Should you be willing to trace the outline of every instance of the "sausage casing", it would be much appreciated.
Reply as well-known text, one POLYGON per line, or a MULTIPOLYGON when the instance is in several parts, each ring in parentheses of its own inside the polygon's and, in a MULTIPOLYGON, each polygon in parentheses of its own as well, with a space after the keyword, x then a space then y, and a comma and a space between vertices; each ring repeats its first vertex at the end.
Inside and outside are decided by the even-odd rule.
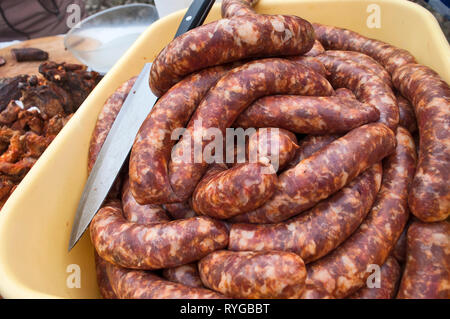
POLYGON ((168 281, 150 272, 141 270, 130 270, 108 263, 106 268, 108 276, 111 282, 115 293, 119 299, 222 299, 227 298, 222 295, 207 289, 190 287, 181 284, 168 281))
POLYGON ((182 284, 189 287, 200 288, 205 288, 200 278, 197 265, 196 263, 191 263, 171 268, 164 269, 163 273, 163 277, 170 281, 182 284))
POLYGON ((376 164, 355 179, 348 185, 335 194, 299 216, 282 223, 261 225, 247 224, 233 224, 230 231, 229 250, 250 251, 275 250, 295 252, 307 263, 314 261, 325 255, 334 249, 353 233, 361 223, 371 208, 379 189, 381 183, 382 171, 380 164, 376 164))
POLYGON ((254 209, 262 205, 273 195, 277 181, 277 177, 275 172, 269 163, 265 164, 257 162, 258 163, 249 163, 239 164, 229 169, 214 164, 207 172, 196 188, 192 196, 192 200, 193 208, 198 214, 205 215, 221 219, 227 219, 254 209))
POLYGON ((228 71, 230 67, 220 66, 203 70, 187 77, 173 87, 156 103, 151 112, 147 117, 140 128, 133 145, 130 157, 129 174, 131 189, 136 201, 141 204, 162 204, 178 202, 183 202, 172 189, 169 178, 168 167, 171 156, 172 147, 176 142, 172 136, 176 129, 184 128, 191 115, 208 90, 228 71))
POLYGON ((314 32, 310 23, 300 17, 276 15, 253 15, 239 16, 228 19, 223 19, 198 27, 179 36, 172 41, 161 51, 153 62, 150 74, 150 86, 155 95, 160 96, 176 83, 189 74, 207 67, 254 57, 263 57, 300 55, 310 50, 314 42, 314 32))
POLYGON ((394 151, 396 142, 394 133, 388 127, 381 123, 372 123, 360 127, 353 130, 302 161, 294 167, 280 174, 277 188, 272 198, 259 208, 253 211, 236 216, 233 220, 237 222, 264 223, 274 223, 282 221, 296 215, 313 206, 321 200, 326 198, 343 187, 362 172, 394 151))
POLYGON ((270 96, 259 99, 247 108, 236 120, 235 125, 245 128, 254 127, 279 127, 297 133, 318 135, 323 134, 345 133, 355 128, 368 123, 377 121, 380 117, 380 113, 375 107, 361 103, 357 99, 342 98, 338 96, 320 97, 288 95, 278 95, 276 96, 270 96))
POLYGON ((397 69, 393 76, 394 83, 404 97, 411 101, 415 111, 420 136, 419 159, 409 198, 409 206, 412 213, 422 221, 429 222, 444 220, 450 215, 450 95, 450 86, 441 79, 437 73, 425 66, 414 64, 409 64, 397 69))
POLYGON ((407 255, 405 267, 397 297, 401 299, 450 299, 450 224, 446 221, 431 223, 425 223, 417 221, 412 223, 409 228, 407 234, 407 255))
POLYGON ((416 154, 413 140, 410 134, 406 129, 399 127, 396 134, 397 144, 396 151, 384 161, 382 186, 373 206, 368 215, 356 232, 330 254, 308 265, 307 286, 305 296, 313 294, 315 290, 327 292, 335 298, 345 298, 364 286, 365 281, 370 274, 368 267, 372 265, 380 266, 384 263, 399 237, 408 219, 407 202, 408 191, 411 183, 416 163, 416 154))
POLYGON ((390 74, 385 70, 383 66, 379 64, 376 60, 365 54, 359 52, 349 51, 331 50, 327 50, 326 53, 327 55, 334 56, 353 61, 359 64, 367 67, 375 74, 383 80, 388 86, 392 87, 392 80, 390 74))
POLYGON ((396 95, 399 109, 399 125, 407 129, 412 133, 416 132, 417 130, 417 124, 415 115, 413 107, 408 100, 401 95, 402 94, 397 93, 396 95))
POLYGON ((170 221, 169 217, 163 208, 159 205, 151 204, 145 205, 141 205, 137 203, 132 194, 131 191, 128 178, 126 178, 123 183, 122 192, 122 200, 123 214, 126 220, 136 223, 141 224, 148 224, 166 222, 170 221))
POLYGON ((339 135, 336 134, 332 135, 309 135, 302 139, 299 143, 299 147, 296 152, 296 153, 291 162, 289 162, 286 168, 289 169, 295 167, 299 162, 308 157, 340 137, 339 135))
POLYGON ((256 14, 254 10, 253 11, 253 6, 260 0, 226 0, 222 1, 221 11, 223 19, 224 18, 229 18, 235 16, 244 16, 254 14, 256 14))
POLYGON ((274 170, 279 171, 283 169, 294 157, 298 148, 297 141, 297 137, 291 132, 285 129, 275 128, 259 128, 255 133, 250 136, 248 146, 248 160, 252 163, 265 160, 264 158, 268 159, 274 170))
POLYGON ((272 251, 258 252, 236 252, 221 250, 210 254, 198 262, 200 276, 204 285, 227 296, 237 298, 298 298, 303 291, 306 273, 305 267, 301 258, 295 254, 287 252, 272 251))
POLYGON ((105 299, 115 299, 117 298, 109 280, 106 267, 107 267, 107 263, 99 257, 97 253, 95 252, 94 251, 95 257, 94 255, 95 260, 96 270, 97 282, 100 293, 101 296, 105 299))
POLYGON ((220 222, 204 216, 158 224, 145 225, 129 222, 124 219, 120 205, 112 204, 107 204, 99 210, 93 219, 90 226, 91 239, 98 254, 106 261, 126 268, 139 269, 157 269, 173 267, 195 261, 215 250, 223 248, 228 244, 228 229, 220 222))
POLYGON ((331 86, 327 80, 312 70, 300 64, 284 59, 273 58, 253 61, 233 69, 220 79, 216 84, 206 95, 196 110, 189 122, 185 134, 176 145, 172 153, 179 160, 170 162, 169 167, 170 182, 173 190, 182 201, 187 200, 194 190, 207 168, 207 159, 203 155, 199 160, 196 156, 196 145, 203 152, 205 148, 214 138, 206 136, 199 141, 196 139, 211 129, 221 132, 225 137, 226 128, 230 128, 240 113, 258 98, 273 94, 290 94, 323 96, 330 95, 334 92, 331 86), (184 150, 190 150, 190 156, 185 156, 184 150))
POLYGON ((344 87, 352 90, 359 101, 372 106, 378 109, 380 113, 380 117, 379 122, 384 123, 395 132, 397 126, 399 121, 399 112, 396 98, 390 87, 376 74, 369 68, 354 61, 331 55, 326 52, 316 57, 322 62, 330 73, 329 79, 334 88, 340 88, 344 87))
POLYGON ((415 63, 415 58, 407 51, 393 46, 381 41, 365 37, 353 31, 341 28, 314 23, 313 26, 317 38, 327 50, 333 49, 338 50, 343 50, 358 51, 371 57, 381 64, 392 75, 396 68, 397 68, 410 63, 415 63))

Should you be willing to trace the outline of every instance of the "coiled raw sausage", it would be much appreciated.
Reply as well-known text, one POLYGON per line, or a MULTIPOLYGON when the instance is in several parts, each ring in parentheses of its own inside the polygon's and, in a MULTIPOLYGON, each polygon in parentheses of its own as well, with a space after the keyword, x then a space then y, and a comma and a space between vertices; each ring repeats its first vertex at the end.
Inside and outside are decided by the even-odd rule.
POLYGON ((193 208, 198 214, 205 215, 221 219, 227 219, 254 209, 262 205, 273 195, 277 180, 277 176, 270 163, 255 162, 257 163, 251 163, 239 164, 229 169, 224 165, 212 165, 197 186, 192 196, 192 200, 193 208))
POLYGON ((229 18, 235 16, 244 16, 254 14, 256 14, 253 8, 254 6, 259 0, 223 0, 222 3, 221 9, 222 17, 225 18, 229 18))
POLYGON ((192 193, 207 168, 206 158, 202 156, 199 160, 196 156, 196 145, 202 151, 202 155, 206 145, 214 139, 206 134, 210 130, 219 131, 225 136, 225 130, 231 126, 242 111, 258 98, 273 94, 289 94, 325 96, 333 94, 333 89, 326 79, 307 67, 284 59, 264 59, 250 62, 232 70, 219 80, 215 86, 208 92, 193 115, 186 129, 186 133, 176 145, 172 153, 180 160, 176 161, 172 160, 169 165, 170 182, 173 190, 182 201, 187 200, 192 193), (187 149, 190 156, 184 155, 187 149))
POLYGON ((198 272, 198 268, 196 263, 192 263, 183 265, 177 267, 164 269, 163 273, 163 277, 170 281, 182 284, 189 287, 200 288, 205 288, 201 280, 198 272))
POLYGON ((450 224, 446 221, 431 223, 417 222, 412 223, 408 229, 407 238, 407 254, 406 263, 397 298, 404 299, 450 299, 450 224))
POLYGON ((396 134, 397 144, 396 151, 385 160, 383 170, 383 179, 381 188, 374 205, 366 218, 356 232, 348 239, 331 253, 315 262, 308 265, 307 286, 305 296, 313 294, 315 290, 327 292, 336 298, 343 298, 349 296, 363 286, 365 280, 370 274, 367 267, 372 264, 382 266, 402 232, 408 218, 407 203, 407 197, 416 163, 416 154, 412 137, 406 129, 399 127, 396 134))
POLYGON ((318 259, 333 250, 355 231, 370 210, 380 187, 382 175, 381 164, 376 164, 355 179, 348 185, 335 194, 299 216, 282 223, 262 225, 246 224, 233 224, 230 231, 229 250, 250 251, 275 250, 295 252, 307 263, 318 259))
POLYGON ((365 54, 359 52, 351 51, 327 50, 326 53, 327 55, 334 56, 344 59, 350 60, 359 64, 360 65, 368 67, 373 73, 379 77, 390 87, 392 87, 392 80, 390 75, 383 66, 379 64, 376 60, 365 54))
POLYGON ((277 95, 275 96, 270 96, 259 99, 246 109, 236 120, 235 125, 245 128, 254 127, 279 127, 297 133, 318 135, 323 134, 344 133, 365 124, 379 120, 380 113, 375 107, 361 103, 355 99, 343 98, 337 96, 319 97, 288 95, 277 95))
POLYGON ((156 269, 173 267, 195 261, 205 256, 212 251, 226 247, 228 243, 228 229, 220 222, 204 216, 164 223, 145 225, 129 222, 124 219, 120 205, 114 202, 101 208, 93 219, 90 226, 91 239, 98 254, 106 261, 123 267, 135 269, 156 269))
POLYGON ((298 148, 296 135, 286 129, 273 128, 259 128, 255 133, 250 136, 248 146, 248 160, 252 163, 268 159, 274 170, 275 171, 280 171, 292 160, 295 155, 298 148))
POLYGON ((306 52, 304 55, 305 56, 309 56, 313 57, 322 53, 326 51, 325 50, 320 42, 321 41, 315 40, 313 46, 310 51, 306 52))
POLYGON ((306 274, 305 266, 301 258, 295 254, 287 252, 272 251, 260 252, 235 252, 224 250, 209 254, 198 263, 200 276, 204 285, 227 296, 237 298, 298 298, 303 291, 306 274))
POLYGON ((350 30, 314 23, 313 26, 317 38, 327 50, 333 49, 338 50, 343 50, 358 51, 371 57, 381 64, 392 75, 396 68, 409 63, 415 63, 415 58, 407 51, 378 40, 370 39, 350 30))
POLYGON ((107 263, 99 257, 97 253, 95 251, 94 254, 96 268, 96 272, 97 282, 100 294, 104 299, 117 299, 117 296, 115 294, 108 277, 106 267, 107 267, 107 263))
POLYGON ((335 134, 333 135, 309 135, 305 137, 299 142, 299 146, 294 157, 291 162, 288 163, 286 170, 295 167, 299 162, 308 157, 340 137, 340 135, 335 134))
POLYGON ((330 73, 329 79, 334 88, 340 88, 345 87, 352 90, 359 101, 375 107, 380 111, 380 117, 379 122, 386 124, 390 128, 395 131, 399 121, 399 112, 396 98, 390 87, 377 75, 372 72, 369 68, 353 61, 330 55, 326 52, 316 57, 322 62, 330 73))
POLYGON ((163 206, 173 219, 184 219, 192 217, 197 216, 197 215, 190 205, 189 202, 184 202, 182 203, 178 203, 164 204, 163 206))
POLYGON ((178 37, 169 43, 158 55, 154 61, 150 73, 150 87, 157 96, 164 94, 168 89, 187 75, 191 73, 207 67, 254 57, 265 57, 299 55, 307 52, 312 48, 314 41, 314 32, 310 23, 300 17, 275 15, 251 15, 234 17, 230 19, 222 19, 196 28, 178 37))
POLYGON ((220 294, 207 289, 190 287, 181 284, 168 281, 156 275, 151 272, 139 270, 130 270, 108 263, 106 268, 108 276, 112 285, 114 291, 118 298, 123 299, 222 299, 227 298, 220 294))
POLYGON ((239 222, 262 223, 276 223, 292 217, 313 206, 321 200, 326 198, 343 187, 362 172, 388 155, 395 149, 395 135, 388 127, 381 123, 373 123, 356 128, 299 163, 295 167, 280 174, 278 186, 273 197, 258 209, 235 217, 232 221, 239 222))
POLYGON ((327 77, 329 74, 325 67, 319 60, 312 56, 307 56, 304 55, 300 56, 288 57, 289 60, 302 64, 312 69, 318 73, 325 77, 327 77))
POLYGON ((137 203, 132 194, 130 189, 129 182, 128 178, 125 178, 122 189, 122 199, 123 215, 128 221, 140 224, 148 224, 166 222, 170 221, 169 217, 163 208, 159 205, 151 204, 145 205, 141 205, 137 203))
POLYGON ((412 133, 416 132, 417 130, 417 124, 415 115, 414 110, 410 102, 397 92, 396 96, 399 109, 399 125, 407 129, 412 133))
POLYGON ((141 204, 163 204, 177 202, 183 202, 172 189, 169 179, 168 166, 170 159, 172 147, 176 142, 172 136, 176 129, 184 128, 198 104, 211 87, 231 68, 220 66, 201 71, 189 76, 170 89, 156 104, 141 126, 134 142, 130 157, 129 171, 131 190, 137 202, 141 204))
POLYGON ((409 197, 409 206, 413 214, 423 221, 430 222, 444 220, 450 215, 450 95, 450 86, 438 76, 439 75, 428 67, 416 64, 409 64, 397 69, 393 75, 394 83, 404 97, 411 101, 415 111, 420 136, 419 155, 419 161, 409 197))

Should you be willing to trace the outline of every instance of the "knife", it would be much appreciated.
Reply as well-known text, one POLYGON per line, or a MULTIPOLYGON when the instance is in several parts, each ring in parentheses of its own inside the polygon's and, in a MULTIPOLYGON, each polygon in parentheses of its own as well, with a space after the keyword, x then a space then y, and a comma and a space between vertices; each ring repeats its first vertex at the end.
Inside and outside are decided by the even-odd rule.
MULTIPOLYGON (((84 233, 96 213, 100 208, 110 189, 122 167, 132 147, 136 135, 141 125, 151 110, 158 99, 151 91, 149 87, 149 76, 151 63, 147 63, 142 70, 124 102, 107 136, 89 176, 83 191, 76 213, 69 242, 68 251, 72 249, 84 233), (144 107, 151 104, 150 108, 144 107)), ((202 25, 212 6, 216 0, 194 0, 188 9, 180 24, 175 36, 176 37, 198 26, 202 25)))

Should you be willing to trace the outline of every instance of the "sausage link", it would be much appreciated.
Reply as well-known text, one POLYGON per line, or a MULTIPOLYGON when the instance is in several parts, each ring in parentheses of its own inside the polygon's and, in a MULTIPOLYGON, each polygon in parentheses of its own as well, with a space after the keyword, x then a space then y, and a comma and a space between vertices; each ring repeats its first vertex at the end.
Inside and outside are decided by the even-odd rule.
POLYGON ((367 67, 350 60, 328 55, 327 52, 316 57, 322 62, 330 73, 329 79, 334 88, 338 88, 345 87, 352 90, 359 101, 363 102, 376 108, 380 111, 380 117, 379 122, 384 123, 395 132, 397 126, 399 121, 399 112, 396 98, 390 87, 377 75, 375 74, 367 67))
POLYGON ((343 298, 349 296, 363 286, 366 279, 370 274, 368 268, 371 264, 382 265, 385 261, 402 232, 408 218, 407 203, 408 190, 412 180, 416 162, 416 154, 413 140, 410 134, 406 129, 399 127, 396 134, 397 144, 396 151, 384 161, 382 185, 371 211, 355 233, 331 253, 315 262, 308 265, 307 286, 306 297, 316 290, 321 291, 325 290, 335 298, 343 298))
POLYGON ((354 299, 393 299, 395 296, 398 284, 400 279, 401 273, 400 266, 394 257, 389 256, 386 261, 381 267, 380 274, 380 288, 373 287, 371 288, 367 287, 363 287, 347 298, 354 299))
POLYGON ((143 204, 161 204, 179 202, 183 202, 172 189, 169 178, 168 169, 172 147, 177 142, 170 137, 176 129, 184 128, 191 115, 208 90, 228 71, 230 67, 220 67, 210 68, 189 76, 170 89, 156 104, 140 128, 131 151, 129 171, 131 190, 138 203, 143 204))
POLYGON ((399 108, 399 125, 407 129, 412 133, 416 132, 417 130, 417 124, 413 106, 409 103, 410 102, 399 93, 396 94, 397 99, 397 103, 399 108))
POLYGON ((321 41, 315 40, 313 46, 310 51, 309 51, 304 54, 305 56, 309 56, 313 57, 323 53, 326 51, 320 42, 321 41))
POLYGON ((414 64, 410 64, 397 69, 393 76, 394 83, 404 97, 411 101, 415 111, 420 136, 419 155, 419 161, 409 197, 409 206, 412 213, 422 221, 429 222, 444 220, 450 215, 450 90, 449 85, 441 79, 437 73, 425 66, 414 64))
POLYGON ((362 172, 388 155, 395 149, 395 136, 389 128, 380 122, 362 126, 351 131, 304 160, 294 167, 279 175, 279 182, 274 196, 262 206, 255 210, 235 217, 232 221, 239 222, 262 223, 273 223, 280 222, 298 214, 313 206, 321 200, 326 198, 343 187, 362 172))
POLYGON ((326 77, 330 74, 329 73, 323 64, 319 60, 314 57, 310 56, 305 56, 304 55, 300 56, 288 57, 289 60, 299 63, 305 66, 310 68, 325 77, 326 77))
POLYGON ((355 128, 368 123, 377 121, 380 117, 380 113, 375 107, 361 103, 355 99, 343 98, 337 96, 317 97, 290 95, 278 95, 276 96, 270 96, 259 99, 246 109, 236 120, 235 125, 245 128, 254 127, 279 127, 297 133, 318 135, 323 134, 345 133, 355 128))
POLYGON ((226 163, 230 168, 241 163, 250 162, 254 163, 259 161, 263 163, 270 162, 270 163, 275 171, 280 171, 292 160, 296 153, 296 149, 298 148, 296 135, 289 131, 275 127, 270 127, 266 128, 260 128, 252 133, 253 128, 244 131, 245 136, 245 140, 241 143, 239 141, 237 145, 231 144, 226 151, 230 152, 230 149, 235 153, 231 163, 226 163))
POLYGON ((182 265, 177 267, 164 269, 163 273, 163 277, 172 282, 179 283, 189 287, 200 288, 205 288, 200 278, 197 265, 195 262, 190 264, 182 265))
POLYGON ((336 299, 334 296, 327 291, 323 289, 319 289, 318 287, 315 287, 307 283, 305 283, 305 287, 302 297, 301 295, 301 299, 336 299))
POLYGON ((107 263, 98 256, 98 255, 94 250, 94 254, 96 269, 96 274, 97 282, 100 293, 101 296, 105 299, 117 299, 117 296, 115 294, 108 277, 106 269, 107 265, 107 263))
POLYGON ((204 285, 227 296, 235 298, 298 298, 301 294, 304 288, 306 273, 305 266, 302 259, 295 254, 287 252, 272 251, 258 252, 235 252, 224 250, 213 252, 198 262, 200 276, 204 285))
MULTIPOLYGON (((406 225, 395 245, 391 253, 391 254, 398 262, 403 264, 405 262, 406 258, 406 235, 410 224, 411 218, 406 225)), ((409 215, 409 211, 408 209, 408 213, 409 215)))
POLYGON ((195 212, 191 207, 188 202, 184 202, 182 203, 178 203, 164 204, 163 206, 172 217, 172 218, 177 219, 184 219, 196 216, 198 215, 195 212))
POLYGON ((341 97, 341 98, 356 99, 355 95, 354 94, 350 89, 344 88, 339 88, 335 90, 335 95, 341 97))
POLYGON ((283 129, 273 128, 260 128, 255 133, 250 136, 248 146, 248 155, 249 161, 253 163, 259 161, 263 161, 265 158, 270 160, 270 163, 275 171, 280 171, 292 160, 295 155, 298 148, 297 141, 297 137, 291 132, 283 129))
POLYGON ((321 202, 313 208, 297 217, 283 223, 262 225, 246 224, 232 224, 230 233, 229 250, 250 251, 275 250, 295 252, 307 263, 314 261, 325 255, 337 247, 357 229, 371 208, 380 187, 382 175, 382 169, 380 164, 376 164, 354 179, 351 183, 329 198, 321 202))
POLYGON ((255 5, 259 0, 223 0, 222 3, 221 9, 222 17, 224 18, 228 18, 240 16, 245 16, 249 15, 256 14, 253 8, 255 5))
POLYGON ((401 49, 391 45, 378 40, 372 39, 368 39, 361 48, 361 52, 366 54, 377 60, 380 64, 384 66, 387 71, 392 75, 396 69, 404 65, 411 63, 416 63, 415 59, 407 50, 401 49))
POLYGON ((413 222, 410 226, 407 233, 407 256, 405 268, 397 297, 401 299, 450 299, 450 224, 446 221, 433 223, 413 222))
POLYGON ((221 219, 227 219, 254 209, 265 203, 274 193, 277 177, 275 172, 269 163, 265 164, 259 163, 253 163, 239 164, 229 169, 219 165, 213 165, 207 172, 196 188, 192 196, 192 202, 194 211, 201 215, 205 215, 221 219))
POLYGON ((383 80, 389 87, 393 87, 392 80, 390 74, 386 70, 386 69, 375 60, 369 56, 365 54, 359 52, 349 51, 331 50, 327 50, 326 53, 327 55, 349 60, 361 65, 368 67, 372 72, 383 80))
POLYGON ((169 217, 163 208, 159 205, 150 204, 146 205, 141 205, 137 203, 133 196, 131 192, 128 178, 125 178, 123 185, 122 192, 122 199, 123 215, 127 221, 136 223, 141 224, 145 224, 162 223, 170 221, 169 217))
POLYGON ((341 50, 360 51, 361 48, 367 40, 367 38, 361 35, 356 32, 346 29, 316 23, 312 23, 316 37, 316 38, 322 45, 326 50, 341 50))
POLYGON ((220 222, 204 216, 158 224, 145 225, 129 222, 124 219, 120 205, 107 204, 97 212, 91 223, 90 228, 91 239, 97 252, 104 260, 126 268, 141 269, 156 269, 174 267, 200 259, 212 251, 226 247, 228 243, 228 229, 220 222))
POLYGON ((130 270, 108 263, 106 268, 109 279, 116 294, 119 299, 222 299, 227 298, 222 295, 207 289, 190 287, 178 283, 174 283, 163 279, 151 272, 140 270, 130 270))
POLYGON ((207 168, 206 158, 194 157, 196 150, 195 144, 203 152, 206 146, 213 138, 204 138, 198 141, 210 128, 221 132, 224 137, 226 128, 230 127, 242 111, 257 99, 263 96, 275 94, 322 95, 330 95, 334 92, 327 80, 312 70, 297 63, 282 59, 266 59, 253 61, 232 70, 219 80, 215 86, 208 92, 193 115, 186 129, 185 134, 175 146, 172 154, 182 160, 176 161, 172 160, 169 165, 170 182, 174 191, 182 201, 186 200, 192 193, 207 168), (190 150, 191 157, 187 158, 184 153, 185 149, 190 150))
POLYGON ((290 169, 294 167, 304 159, 310 156, 324 147, 334 141, 340 137, 340 135, 317 135, 319 136, 312 135, 308 135, 300 141, 299 146, 294 157, 291 162, 290 161, 285 169, 290 169))
POLYGON ((302 18, 294 16, 270 15, 255 15, 240 16, 229 19, 222 19, 196 28, 176 38, 163 49, 153 62, 150 74, 150 86, 155 95, 160 96, 188 74, 207 67, 254 57, 265 57, 299 55, 309 51, 312 47, 314 42, 314 32, 311 24, 302 18))
POLYGON ((313 24, 314 30, 317 38, 327 50, 333 49, 338 50, 343 50, 358 51, 371 57, 379 63, 392 75, 396 68, 411 63, 415 63, 415 58, 406 50, 397 48, 382 41, 367 38, 355 32, 346 29, 318 24, 313 24))

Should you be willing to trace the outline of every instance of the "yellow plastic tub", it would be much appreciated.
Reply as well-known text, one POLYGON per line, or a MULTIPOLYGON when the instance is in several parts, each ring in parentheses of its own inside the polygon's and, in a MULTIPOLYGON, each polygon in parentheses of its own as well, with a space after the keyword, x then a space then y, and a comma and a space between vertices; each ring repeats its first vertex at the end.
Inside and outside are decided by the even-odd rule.
MULTIPOLYGON (((155 56, 173 37, 184 12, 178 12, 152 24, 105 77, 85 101, 78 111, 45 152, 8 201, 0 214, 0 294, 6 298, 99 298, 96 282, 92 247, 87 233, 70 253, 66 252, 75 211, 87 176, 87 158, 90 136, 95 124, 97 115, 106 99, 122 82, 139 73, 144 63, 153 60, 155 56), (78 273, 80 280, 80 288, 73 280, 78 273)), ((256 9, 259 13, 280 14, 291 14, 301 16, 312 22, 317 22, 349 28, 368 36, 383 40, 412 52, 419 62, 435 69, 446 81, 450 83, 450 48, 437 22, 429 12, 414 3, 402 0, 357 1, 327 0, 261 0, 256 9)), ((216 3, 206 22, 220 19, 220 6, 216 3)))

